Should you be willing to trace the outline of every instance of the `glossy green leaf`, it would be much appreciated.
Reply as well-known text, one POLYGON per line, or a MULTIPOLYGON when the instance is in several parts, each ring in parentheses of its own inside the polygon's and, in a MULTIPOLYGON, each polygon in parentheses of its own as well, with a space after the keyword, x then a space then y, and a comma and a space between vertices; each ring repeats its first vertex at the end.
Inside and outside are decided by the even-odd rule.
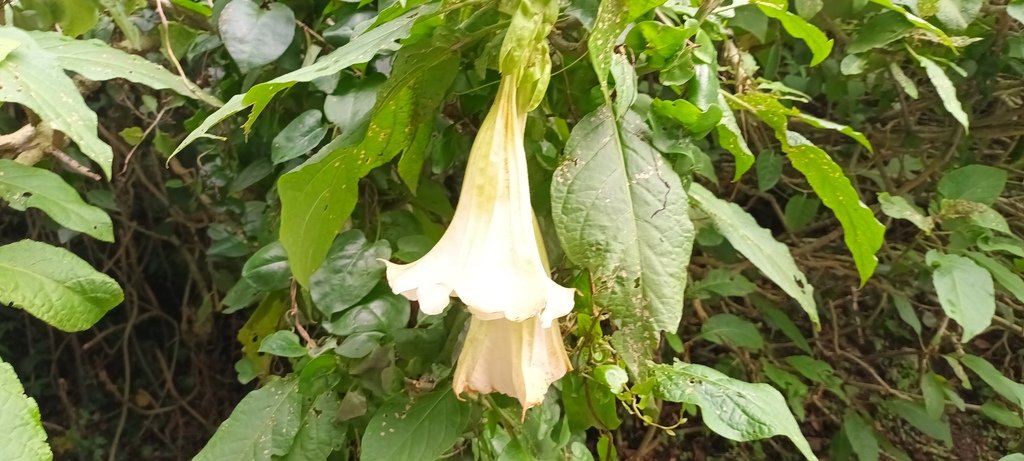
POLYGON ((1024 429, 1024 419, 1016 412, 1011 410, 998 401, 990 400, 981 405, 980 412, 987 417, 1004 426, 1017 429, 1024 429))
POLYGON ((20 308, 51 325, 68 332, 85 330, 94 324, 108 311, 119 304, 125 298, 122 290, 113 279, 97 271, 86 262, 65 249, 30 240, 23 240, 0 247, 0 304, 20 308))
POLYGON ((845 244, 852 254, 860 276, 862 287, 873 273, 878 263, 875 253, 880 249, 884 240, 885 227, 876 219, 872 211, 861 202, 855 189, 840 167, 822 150, 800 135, 794 132, 787 132, 783 147, 794 167, 804 175, 815 192, 826 206, 831 209, 843 227, 845 244))
POLYGON ((735 116, 722 95, 718 95, 718 105, 722 110, 721 121, 716 128, 719 144, 733 155, 736 165, 733 181, 738 181, 741 176, 751 168, 755 161, 755 157, 748 146, 736 120, 735 116))
POLYGON ((88 107, 71 78, 66 75, 55 56, 41 48, 29 34, 13 27, 1 27, 0 39, 20 42, 20 46, 9 54, 0 64, 0 81, 5 82, 0 87, 0 100, 25 105, 53 128, 65 134, 76 143, 83 153, 98 164, 106 176, 110 176, 113 155, 110 147, 97 137, 97 115, 88 107))
POLYGON ((291 276, 287 260, 287 255, 282 245, 277 241, 261 248, 247 260, 242 269, 242 276, 254 287, 263 291, 272 291, 287 288, 289 284, 291 276))
POLYGON ((458 400, 449 386, 445 386, 430 393, 416 397, 411 400, 401 397, 381 406, 370 420, 362 437, 361 455, 364 460, 397 460, 436 459, 455 444, 469 421, 471 406, 458 400))
POLYGON ((274 164, 283 163, 306 154, 315 148, 323 139, 326 135, 328 130, 321 122, 323 115, 318 109, 310 109, 296 117, 275 136, 271 145, 271 158, 274 164))
POLYGON ((824 60, 831 52, 834 42, 826 36, 822 31, 799 16, 788 12, 788 1, 766 0, 753 0, 752 3, 756 4, 762 13, 769 17, 778 20, 789 34, 804 41, 812 53, 811 66, 815 66, 824 60))
POLYGON ((621 329, 612 337, 631 370, 637 372, 658 340, 657 331, 675 331, 681 319, 687 267, 694 235, 686 204, 686 193, 678 176, 669 169, 661 155, 643 139, 646 127, 631 112, 617 122, 609 107, 604 106, 582 119, 573 130, 565 149, 566 158, 555 172, 551 187, 552 209, 556 230, 568 257, 589 270, 593 281, 594 304, 610 313, 621 329))
POLYGON ((1007 181, 1007 172, 1002 169, 986 165, 972 164, 946 172, 938 183, 938 191, 944 198, 966 200, 991 205, 1002 195, 1007 181))
POLYGON ((305 347, 300 344, 300 339, 294 332, 287 330, 279 330, 267 336, 261 341, 258 352, 265 353, 281 357, 302 357, 307 355, 309 351, 305 347))
POLYGON ((754 351, 762 349, 764 345, 764 341, 757 328, 754 324, 733 314, 724 313, 714 315, 706 320, 701 327, 701 337, 717 344, 729 345, 754 351))
POLYGON ((23 210, 30 208, 36 208, 43 211, 59 224, 69 229, 87 234, 97 239, 109 242, 114 242, 113 226, 109 216, 102 210, 83 201, 76 190, 67 183, 58 175, 48 170, 22 165, 11 160, 0 159, 0 199, 10 204, 13 209, 23 210))
POLYGON ((296 279, 306 287, 309 276, 323 260, 336 233, 355 206, 358 180, 377 167, 402 153, 398 168, 400 176, 412 190, 416 188, 426 148, 432 134, 437 112, 458 68, 459 53, 453 53, 448 43, 440 40, 435 42, 425 41, 399 51, 395 59, 393 73, 396 77, 388 80, 381 88, 365 135, 359 144, 336 148, 329 145, 303 166, 281 177, 278 186, 282 201, 281 241, 288 250, 290 262, 296 279))
POLYGON ((756 267, 794 299, 816 325, 820 324, 813 295, 813 288, 795 262, 787 247, 773 238, 770 231, 760 226, 753 217, 736 204, 719 199, 698 183, 692 183, 690 190, 690 197, 695 207, 708 217, 717 230, 742 254, 756 267))
POLYGON ((932 279, 943 311, 963 328, 961 342, 967 342, 989 326, 995 311, 994 285, 991 274, 971 260, 962 256, 941 253, 936 250, 930 250, 926 256, 926 261, 933 269, 932 279))
POLYGON ((370 332, 393 333, 409 324, 410 308, 409 301, 403 296, 391 293, 387 288, 366 300, 346 310, 337 319, 326 321, 322 323, 323 328, 332 334, 339 336, 346 336, 358 333, 370 332))
POLYGON ((119 78, 160 90, 166 89, 187 97, 201 100, 208 104, 219 107, 223 104, 214 97, 203 91, 193 83, 140 56, 127 53, 112 47, 99 40, 75 40, 57 33, 37 31, 33 31, 28 33, 36 40, 40 47, 53 55, 61 67, 95 81, 103 81, 119 78))
POLYGON ((657 394, 665 400, 701 406, 703 422, 715 433, 734 441, 758 440, 778 435, 789 437, 806 459, 814 461, 818 459, 813 452, 779 391, 767 384, 748 383, 731 378, 711 368, 700 365, 677 362, 673 365, 659 364, 652 365, 653 377, 657 384, 657 394))
POLYGON ((249 128, 276 93, 291 87, 298 82, 310 82, 318 78, 332 75, 352 65, 368 61, 381 50, 393 44, 394 41, 408 36, 415 21, 422 15, 428 15, 434 11, 434 6, 424 5, 383 24, 357 37, 344 46, 337 49, 314 64, 283 75, 267 82, 256 85, 245 93, 233 96, 219 109, 209 116, 180 143, 172 155, 176 154, 196 140, 202 137, 213 137, 207 133, 215 125, 230 116, 248 107, 254 107, 245 126, 249 128))
POLYGON ((318 309, 327 316, 344 311, 358 302, 372 290, 384 276, 385 266, 382 261, 390 258, 391 253, 389 243, 382 240, 370 243, 360 230, 349 230, 339 235, 331 247, 324 263, 310 278, 309 286, 311 295, 318 309))
POLYGON ((882 213, 892 218, 899 219, 903 219, 909 221, 927 234, 931 234, 935 224, 933 219, 927 216, 917 207, 905 198, 901 196, 892 196, 885 192, 878 193, 878 199, 882 213))
POLYGON ((273 379, 261 388, 251 392, 242 399, 193 461, 270 461, 276 456, 287 455, 301 426, 302 397, 298 392, 298 379, 291 377, 280 379, 273 379))
POLYGON ((246 73, 255 68, 272 62, 282 55, 291 43, 295 32, 295 15, 287 5, 275 2, 269 4, 267 9, 262 9, 261 5, 251 0, 232 0, 219 12, 218 29, 225 47, 242 72, 246 73))
POLYGON ((0 458, 9 461, 48 461, 53 459, 53 455, 47 443, 47 435, 42 426, 39 409, 34 399, 26 395, 24 389, 13 368, 0 358, 0 458))

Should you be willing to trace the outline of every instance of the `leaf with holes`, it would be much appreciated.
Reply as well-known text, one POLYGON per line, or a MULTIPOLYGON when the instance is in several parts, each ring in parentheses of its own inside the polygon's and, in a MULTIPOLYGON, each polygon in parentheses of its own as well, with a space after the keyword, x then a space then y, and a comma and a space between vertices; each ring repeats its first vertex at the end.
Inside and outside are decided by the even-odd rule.
POLYGON ((582 119, 573 130, 567 143, 565 160, 555 171, 551 187, 552 212, 557 233, 569 258, 589 270, 592 278, 594 304, 608 311, 620 328, 612 338, 633 373, 640 370, 649 353, 658 342, 658 330, 675 331, 680 321, 687 276, 686 272, 694 235, 687 207, 687 197, 678 175, 673 173, 662 157, 644 138, 646 128, 635 114, 627 113, 620 121, 616 120, 610 107, 603 106, 582 119))

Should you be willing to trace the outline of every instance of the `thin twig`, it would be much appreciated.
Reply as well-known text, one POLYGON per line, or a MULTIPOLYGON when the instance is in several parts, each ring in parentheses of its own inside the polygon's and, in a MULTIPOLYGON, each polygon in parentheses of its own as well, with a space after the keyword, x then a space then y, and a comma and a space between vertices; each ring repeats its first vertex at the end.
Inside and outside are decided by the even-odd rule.
POLYGON ((293 317, 295 326, 298 333, 305 342, 308 349, 312 349, 316 347, 316 342, 311 337, 308 332, 301 323, 300 314, 297 303, 297 284, 295 280, 292 279, 290 293, 290 306, 289 315, 293 317))
POLYGON ((129 165, 130 161, 137 150, 142 143, 154 129, 158 124, 168 109, 167 106, 159 111, 154 120, 146 129, 143 133, 138 143, 133 146, 126 156, 121 170, 120 174, 124 175, 126 172, 129 165))
POLYGON ((73 170, 78 173, 89 178, 97 181, 102 180, 101 176, 93 172, 87 167, 83 165, 59 149, 51 146, 46 148, 46 151, 54 157, 73 170))

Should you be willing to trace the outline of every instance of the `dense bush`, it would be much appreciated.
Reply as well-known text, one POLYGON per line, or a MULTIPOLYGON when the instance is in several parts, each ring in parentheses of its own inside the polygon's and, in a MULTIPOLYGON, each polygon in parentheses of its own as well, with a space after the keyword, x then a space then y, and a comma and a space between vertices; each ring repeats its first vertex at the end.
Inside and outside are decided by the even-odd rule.
POLYGON ((0 146, 0 321, 0 460, 74 459, 415 460, 423 459, 1024 460, 1024 144, 1024 2, 999 0, 500 0, 368 2, 333 0, 0 0, 0 146))

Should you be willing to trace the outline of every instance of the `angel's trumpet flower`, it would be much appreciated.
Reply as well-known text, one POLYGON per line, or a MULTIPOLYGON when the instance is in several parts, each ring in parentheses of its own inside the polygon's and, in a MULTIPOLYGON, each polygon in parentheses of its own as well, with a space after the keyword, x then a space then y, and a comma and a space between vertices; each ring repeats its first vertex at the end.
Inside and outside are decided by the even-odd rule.
MULTIPOLYGON (((550 279, 535 226, 531 205, 524 140, 526 116, 517 99, 516 78, 503 76, 497 98, 481 126, 471 150, 459 202, 451 224, 437 244, 422 259, 406 265, 388 263, 387 278, 393 291, 418 302, 423 314, 438 314, 448 305, 450 296, 458 296, 477 320, 504 319, 518 323, 538 317, 541 327, 551 327, 552 321, 569 313, 573 306, 573 290, 559 285, 550 279)), ((531 329, 524 325, 516 329, 531 329)))
POLYGON ((521 403, 524 413, 527 409, 541 404, 550 384, 564 376, 571 367, 557 325, 545 328, 537 318, 531 318, 521 322, 514 322, 503 319, 483 320, 473 316, 457 365, 453 385, 457 396, 464 391, 479 393, 499 392, 517 398, 521 403))

